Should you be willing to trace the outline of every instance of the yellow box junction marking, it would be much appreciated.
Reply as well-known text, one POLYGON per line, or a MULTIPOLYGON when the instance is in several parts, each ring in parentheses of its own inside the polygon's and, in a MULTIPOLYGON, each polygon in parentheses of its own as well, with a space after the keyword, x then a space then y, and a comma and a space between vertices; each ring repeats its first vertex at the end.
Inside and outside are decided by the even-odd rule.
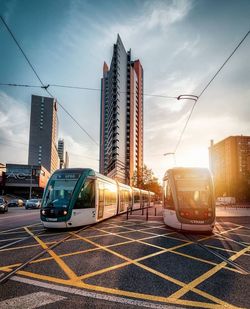
MULTIPOLYGON (((215 274, 220 270, 228 264, 225 262, 221 262, 221 263, 217 265, 213 268, 197 278, 188 284, 183 288, 176 292, 171 295, 172 297, 179 298, 183 296, 185 294, 190 290, 191 290, 195 287, 203 282, 215 274)), ((230 261, 234 261, 235 260, 249 250, 250 250, 250 246, 248 247, 243 249, 235 254, 229 258, 230 261)))
POLYGON ((59 266, 66 274, 70 279, 72 279, 77 280, 78 278, 77 276, 63 260, 52 250, 50 249, 49 248, 40 238, 36 236, 26 227, 25 229, 41 246, 44 249, 52 256, 55 261, 59 266))
MULTIPOLYGON (((166 252, 188 245, 191 243, 182 239, 175 238, 185 243, 178 246, 166 249, 138 259, 132 260, 118 253, 108 249, 113 246, 117 246, 128 243, 136 242, 140 242, 147 245, 151 245, 143 242, 143 240, 161 236, 168 238, 168 235, 161 235, 147 232, 155 236, 148 237, 138 240, 120 235, 122 233, 127 233, 130 231, 126 231, 118 233, 114 233, 108 232, 109 234, 114 235, 128 239, 128 241, 107 246, 102 246, 90 240, 89 238, 93 238, 98 236, 84 237, 80 237, 85 241, 89 241, 98 248, 94 248, 62 255, 57 255, 39 238, 30 231, 29 232, 44 249, 52 251, 51 257, 37 260, 31 263, 36 263, 53 259, 58 263, 59 260, 64 263, 59 266, 65 271, 65 265, 72 273, 72 270, 60 259, 64 256, 71 256, 75 254, 79 254, 96 250, 105 250, 126 260, 121 264, 109 267, 93 273, 78 277, 74 272, 72 277, 68 276, 71 280, 66 280, 32 273, 24 271, 19 271, 18 274, 34 278, 77 287, 97 291, 118 295, 132 297, 160 302, 175 304, 186 305, 197 307, 210 308, 237 308, 205 292, 198 290, 195 286, 189 289, 196 293, 213 301, 215 304, 194 301, 182 300, 174 296, 177 293, 184 289, 187 285, 184 283, 161 273, 139 263, 139 261, 166 252), (134 264, 169 281, 175 281, 174 283, 182 287, 180 290, 168 297, 163 297, 145 294, 131 292, 107 288, 99 286, 90 285, 80 281, 81 277, 83 279, 91 277, 110 270, 125 266, 125 265, 134 264)), ((235 259, 244 254, 250 249, 246 248, 234 254, 235 259)), ((2 270, 9 272, 14 265, 8 265, 0 268, 2 270)), ((224 231, 222 234, 230 232, 230 231, 239 229, 244 226, 237 225, 236 228, 224 231)), ((199 241, 214 237, 213 235, 200 239, 199 241)), ((142 229, 144 230, 158 228, 157 226, 142 229)), ((135 232, 144 232, 141 230, 132 230, 135 232)), ((98 237, 107 236, 107 234, 103 235, 99 235, 98 237)), ((224 263, 216 265, 213 269, 219 266, 224 263)), ((152 246, 161 249, 159 246, 152 245, 152 246)), ((191 283, 200 278, 200 277, 192 281, 191 283)), ((74 235, 77 237, 80 235, 74 235)), ((169 238, 173 238, 170 235, 169 238)))
MULTIPOLYGON (((160 277, 177 285, 184 287, 186 286, 186 284, 180 281, 162 273, 155 270, 140 263, 138 262, 153 256, 154 256, 170 251, 170 249, 165 249, 161 251, 148 255, 150 256, 143 257, 133 260, 109 249, 85 238, 79 235, 75 235, 79 238, 85 241, 87 241, 93 244, 106 251, 126 260, 127 262, 98 271, 88 274, 81 276, 81 279, 84 279, 95 276, 102 273, 132 264, 134 264, 145 270, 154 274, 160 277)), ((225 307, 226 308, 232 308, 235 307, 205 292, 201 291, 197 289, 193 289, 194 292, 225 307)), ((190 243, 185 243, 171 248, 171 250, 176 249, 187 245, 190 243)), ((111 289, 108 288, 102 287, 103 291, 107 291, 106 292, 111 289)), ((175 298, 173 297, 169 297, 166 299, 171 299, 175 300, 175 298)), ((128 292, 121 290, 120 291, 128 293, 132 293, 133 292, 128 292)), ((127 295, 121 294, 118 295, 122 295, 126 296, 127 295)), ((158 298, 160 297, 156 296, 158 300, 158 298)), ((129 296, 133 297, 132 295, 129 296)))

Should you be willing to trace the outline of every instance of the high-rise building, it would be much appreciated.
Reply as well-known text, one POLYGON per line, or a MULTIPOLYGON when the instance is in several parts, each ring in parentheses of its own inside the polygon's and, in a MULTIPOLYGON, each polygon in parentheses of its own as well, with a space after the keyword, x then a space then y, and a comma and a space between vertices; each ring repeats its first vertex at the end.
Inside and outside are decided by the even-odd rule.
POLYGON ((64 166, 64 141, 63 139, 59 139, 58 142, 58 154, 60 162, 60 168, 61 170, 64 166))
POLYGON ((57 128, 58 124, 57 115, 57 103, 55 99, 41 96, 32 95, 31 104, 30 129, 29 144, 29 148, 28 165, 42 165, 51 173, 56 170, 59 166, 59 160, 57 148, 57 128))
POLYGON ((65 153, 65 157, 64 168, 69 168, 69 155, 67 151, 65 153))
POLYGON ((230 196, 235 197, 239 201, 250 201, 250 136, 231 136, 215 144, 212 139, 209 149, 210 168, 212 172, 214 177, 215 189, 216 196, 230 196))
POLYGON ((136 170, 138 177, 143 165, 143 69, 139 60, 133 61, 131 57, 131 50, 126 51, 119 35, 116 43, 113 47, 113 55, 110 67, 104 62, 103 69, 103 77, 101 80, 101 112, 100 145, 100 173, 116 179, 121 182, 131 184, 136 170))

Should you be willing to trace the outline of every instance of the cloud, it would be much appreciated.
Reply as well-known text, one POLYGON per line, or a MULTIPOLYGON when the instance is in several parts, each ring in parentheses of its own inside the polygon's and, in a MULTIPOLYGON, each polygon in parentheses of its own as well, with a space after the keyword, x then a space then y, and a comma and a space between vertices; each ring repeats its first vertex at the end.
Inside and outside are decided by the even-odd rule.
POLYGON ((0 146, 1 150, 0 155, 0 161, 4 163, 12 161, 15 162, 20 162, 24 163, 27 162, 28 141, 29 133, 29 111, 27 106, 24 102, 16 100, 3 92, 0 92, 0 146))
POLYGON ((91 146, 77 142, 73 137, 69 135, 64 131, 60 133, 63 138, 65 143, 65 151, 68 151, 69 157, 69 162, 70 162, 69 166, 71 167, 88 168, 86 167, 92 168, 97 171, 98 171, 99 167, 98 152, 98 148, 97 150, 95 146, 95 151, 91 150, 90 151, 91 146), (91 152, 92 156, 90 154, 91 152))
POLYGON ((159 27, 164 31, 168 26, 181 20, 188 14, 192 7, 192 1, 180 0, 174 0, 166 2, 154 1, 146 2, 146 6, 149 13, 144 21, 141 22, 141 27, 145 29, 145 28, 151 30, 154 28, 159 27))

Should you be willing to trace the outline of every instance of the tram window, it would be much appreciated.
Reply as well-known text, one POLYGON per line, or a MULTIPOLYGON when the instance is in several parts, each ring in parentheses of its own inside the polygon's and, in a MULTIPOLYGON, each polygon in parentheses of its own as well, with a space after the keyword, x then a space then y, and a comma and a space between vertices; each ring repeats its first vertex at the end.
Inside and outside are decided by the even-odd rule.
POLYGON ((82 187, 76 202, 74 208, 76 209, 91 208, 95 208, 95 190, 94 181, 92 180, 89 181, 87 180, 82 187))
POLYGON ((142 194, 142 198, 143 206, 147 206, 148 198, 148 193, 143 192, 142 194))
POLYGON ((130 196, 129 191, 125 190, 121 190, 120 193, 120 200, 121 206, 123 206, 128 207, 130 203, 130 196))
POLYGON ((139 203, 140 201, 140 193, 136 191, 134 191, 134 203, 139 203))
POLYGON ((173 198, 170 186, 169 185, 167 180, 164 185, 164 208, 170 209, 174 210, 175 209, 174 204, 173 198))
POLYGON ((115 185, 111 187, 111 185, 110 185, 104 189, 105 202, 105 206, 107 206, 116 205, 117 201, 117 190, 115 185))
POLYGON ((130 196, 129 191, 125 191, 124 194, 125 207, 128 207, 130 203, 130 196))

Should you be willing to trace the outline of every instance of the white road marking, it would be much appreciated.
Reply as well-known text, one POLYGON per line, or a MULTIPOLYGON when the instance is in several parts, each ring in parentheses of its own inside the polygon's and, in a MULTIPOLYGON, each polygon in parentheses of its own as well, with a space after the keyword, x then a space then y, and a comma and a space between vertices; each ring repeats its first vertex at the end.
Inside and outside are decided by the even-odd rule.
MULTIPOLYGON (((23 236, 22 238, 18 237, 20 238, 8 238, 0 240, 0 242, 4 242, 8 241, 17 240, 23 239, 23 236)), ((25 238, 25 237, 24 236, 24 238, 25 238)))
MULTIPOLYGON (((23 283, 41 287, 49 289, 63 292, 67 293, 96 299, 101 300, 124 304, 127 305, 131 305, 141 307, 157 309, 185 309, 184 307, 180 307, 165 305, 157 304, 152 302, 130 299, 116 296, 104 294, 101 294, 93 292, 89 292, 85 290, 82 290, 74 288, 66 287, 39 281, 16 276, 14 276, 10 279, 16 281, 23 283)), ((0 308, 2 309, 1 304, 0 302, 0 308)), ((6 307, 6 309, 9 309, 10 307, 6 307)))
POLYGON ((41 292, 35 292, 37 293, 33 293, 22 296, 9 299, 0 302, 0 308, 3 309, 17 309, 21 308, 30 309, 41 307, 41 306, 53 303, 67 298, 65 297, 49 293, 41 292))
MULTIPOLYGON (((14 231, 23 229, 24 226, 19 226, 21 227, 11 228, 13 229, 4 230, 0 231, 0 235, 5 234, 10 231, 14 231)), ((36 223, 31 225, 26 226, 28 227, 31 227, 36 226, 40 224, 41 226, 41 222, 36 223)))

